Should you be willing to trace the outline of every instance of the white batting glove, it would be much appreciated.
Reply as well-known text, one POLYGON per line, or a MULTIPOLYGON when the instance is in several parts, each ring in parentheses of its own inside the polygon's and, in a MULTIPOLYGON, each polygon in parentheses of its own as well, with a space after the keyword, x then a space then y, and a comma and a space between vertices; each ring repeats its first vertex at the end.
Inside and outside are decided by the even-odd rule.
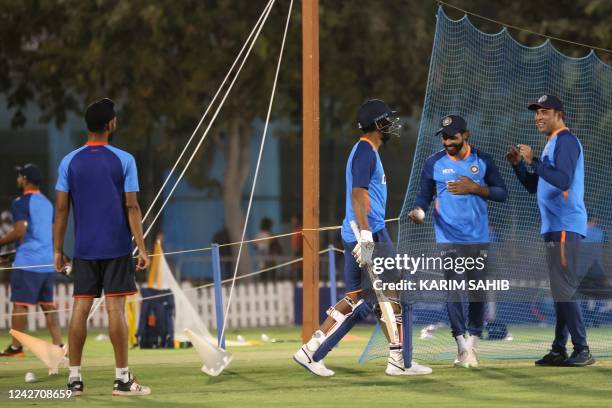
POLYGON ((361 230, 359 238, 357 244, 353 250, 352 253, 355 259, 361 268, 372 264, 372 258, 374 249, 374 245, 373 238, 371 231, 367 230, 361 230))

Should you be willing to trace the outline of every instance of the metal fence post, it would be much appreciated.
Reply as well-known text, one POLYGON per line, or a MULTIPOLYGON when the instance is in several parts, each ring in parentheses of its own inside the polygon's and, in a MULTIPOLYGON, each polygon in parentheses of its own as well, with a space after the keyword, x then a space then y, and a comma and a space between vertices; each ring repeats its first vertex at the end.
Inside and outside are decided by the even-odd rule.
POLYGON ((222 337, 223 329, 224 317, 222 293, 221 280, 221 272, 220 263, 219 246, 216 242, 211 245, 212 251, 212 257, 213 279, 214 283, 215 305, 216 320, 218 344, 221 348, 225 349, 225 336, 222 337))

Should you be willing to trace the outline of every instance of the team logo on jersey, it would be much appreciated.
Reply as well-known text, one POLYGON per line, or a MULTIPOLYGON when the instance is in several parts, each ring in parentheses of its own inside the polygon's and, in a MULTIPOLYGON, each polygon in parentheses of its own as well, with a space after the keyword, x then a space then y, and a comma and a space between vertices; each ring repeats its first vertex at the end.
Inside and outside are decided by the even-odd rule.
POLYGON ((452 118, 448 116, 444 118, 443 118, 442 122, 442 126, 447 127, 445 126, 449 126, 452 122, 452 118))
POLYGON ((479 167, 477 165, 473 165, 470 167, 470 171, 474 174, 477 174, 479 171, 479 167))
POLYGON ((546 101, 547 99, 547 95, 544 95, 540 97, 537 102, 540 103, 542 103, 546 101))
POLYGON ((386 176, 384 173, 382 176, 381 182, 382 184, 386 184, 386 176))
POLYGON ((455 174, 455 173, 454 169, 450 168, 447 168, 442 170, 442 174, 455 174))

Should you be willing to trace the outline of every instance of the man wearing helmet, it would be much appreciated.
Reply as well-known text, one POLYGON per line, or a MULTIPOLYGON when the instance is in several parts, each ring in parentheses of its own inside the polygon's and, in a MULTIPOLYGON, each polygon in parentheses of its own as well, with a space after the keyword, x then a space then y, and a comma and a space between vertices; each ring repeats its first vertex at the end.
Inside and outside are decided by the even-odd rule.
MULTIPOLYGON (((357 322, 364 320, 373 309, 365 298, 365 290, 371 287, 368 279, 362 278, 362 267, 372 264, 375 242, 378 256, 396 256, 384 222, 387 193, 386 179, 378 149, 389 140, 391 135, 399 136, 400 126, 399 119, 383 101, 374 99, 362 104, 357 113, 357 122, 362 135, 352 149, 346 167, 346 212, 341 231, 345 252, 345 262, 344 271, 346 287, 346 296, 335 305, 326 310, 328 317, 315 332, 310 340, 294 354, 294 360, 308 370, 319 376, 331 376, 335 373, 324 366, 323 359, 350 330, 357 322), (351 228, 351 221, 359 226, 359 237, 356 237, 351 228)), ((390 349, 387 367, 385 372, 389 375, 421 375, 431 373, 431 369, 410 361, 405 364, 403 351, 406 347, 406 336, 400 336, 401 340, 389 338, 390 349)), ((393 302, 399 332, 404 333, 401 322, 402 314, 399 302, 396 298, 393 302)))

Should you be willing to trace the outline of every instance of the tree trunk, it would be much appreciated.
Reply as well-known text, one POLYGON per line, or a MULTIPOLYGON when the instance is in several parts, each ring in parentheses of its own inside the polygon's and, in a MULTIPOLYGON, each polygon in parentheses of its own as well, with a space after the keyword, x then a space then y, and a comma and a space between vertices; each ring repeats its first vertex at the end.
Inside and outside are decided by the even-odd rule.
MULTIPOLYGON (((225 170, 223 190, 223 195, 225 222, 231 242, 236 242, 240 241, 245 220, 245 215, 241 206, 243 190, 249 173, 250 161, 250 140, 249 127, 241 126, 239 118, 233 118, 230 125, 230 129, 225 138, 223 150, 226 164, 225 170)), ((239 276, 251 272, 251 263, 249 252, 248 244, 243 245, 239 267, 239 276)), ((234 269, 237 258, 239 246, 235 244, 232 248, 234 256, 234 269)), ((248 235, 244 239, 249 239, 248 235)))

